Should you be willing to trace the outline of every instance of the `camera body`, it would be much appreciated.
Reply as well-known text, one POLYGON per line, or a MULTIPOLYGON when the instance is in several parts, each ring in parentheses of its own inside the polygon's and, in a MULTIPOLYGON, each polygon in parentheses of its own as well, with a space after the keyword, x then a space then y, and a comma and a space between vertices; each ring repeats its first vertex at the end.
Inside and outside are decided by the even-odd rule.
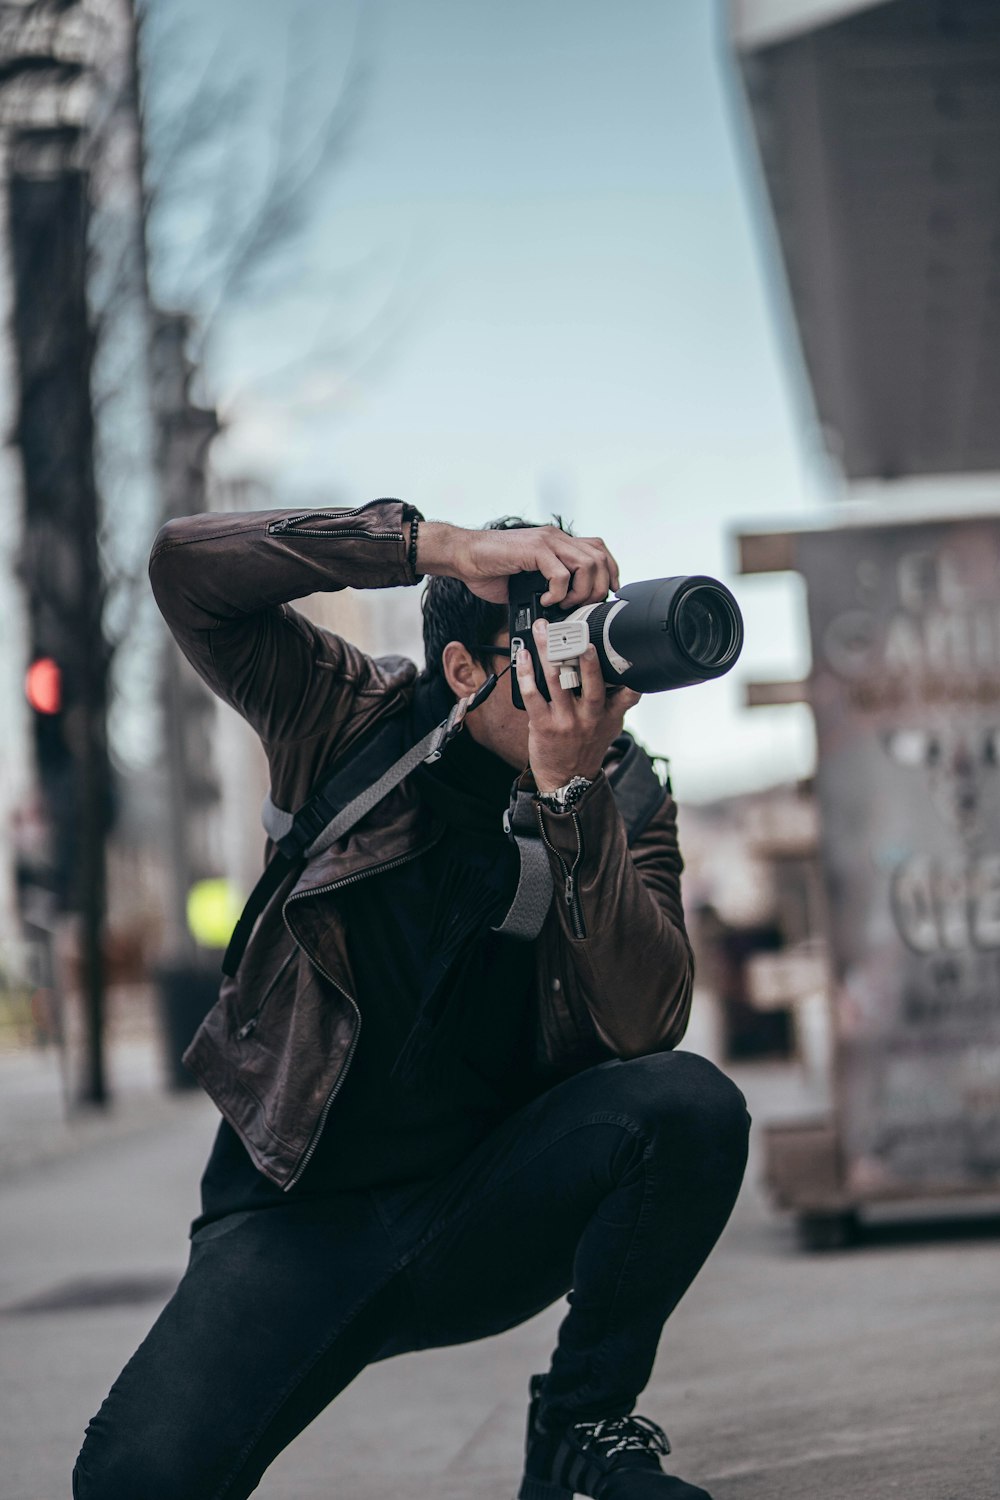
MULTIPOLYGON (((509 621, 511 661, 513 666, 519 647, 524 646, 531 656, 536 684, 547 701, 550 696, 533 630, 535 620, 542 617, 548 622, 547 651, 549 660, 563 662, 560 672, 560 685, 578 691, 580 683, 578 660, 591 638, 585 618, 578 618, 555 607, 542 608, 539 597, 550 589, 548 581, 541 572, 524 572, 511 577, 509 584, 509 621)), ((511 677, 514 705, 521 710, 524 706, 516 671, 512 670, 511 677)))
MULTIPOLYGON (((538 617, 548 620, 547 658, 560 662, 560 686, 579 692, 579 657, 591 641, 596 647, 603 677, 609 689, 625 685, 639 692, 662 691, 716 678, 732 668, 743 646, 743 620, 735 597, 721 582, 702 574, 643 581, 621 587, 612 598, 565 611, 556 606, 542 607, 540 599, 550 586, 543 573, 525 572, 510 577, 508 590, 511 661, 522 644, 530 653, 538 689, 548 701, 549 693, 532 627, 538 617)), ((524 708, 516 672, 511 672, 514 706, 524 708)))

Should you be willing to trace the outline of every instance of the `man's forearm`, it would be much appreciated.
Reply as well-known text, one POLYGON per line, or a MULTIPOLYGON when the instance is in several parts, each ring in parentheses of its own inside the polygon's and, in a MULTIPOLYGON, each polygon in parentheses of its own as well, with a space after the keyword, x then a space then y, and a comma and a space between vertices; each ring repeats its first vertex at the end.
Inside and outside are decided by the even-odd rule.
POLYGON ((566 889, 566 876, 571 875, 577 908, 576 922, 567 899, 555 903, 565 933, 569 960, 576 964, 591 1014, 602 1037, 620 1056, 636 1056, 678 1043, 687 1024, 695 962, 685 926, 680 887, 683 863, 677 841, 676 806, 670 797, 659 810, 634 852, 628 849, 626 830, 605 774, 600 775, 569 814, 538 809, 545 841, 551 852, 557 893, 566 889))
POLYGON ((278 510, 241 513, 208 512, 170 520, 157 534, 150 557, 150 577, 156 601, 175 634, 206 629, 318 591, 391 587, 415 582, 407 562, 404 538, 410 521, 403 521, 401 501, 379 501, 353 510, 333 511, 278 510))

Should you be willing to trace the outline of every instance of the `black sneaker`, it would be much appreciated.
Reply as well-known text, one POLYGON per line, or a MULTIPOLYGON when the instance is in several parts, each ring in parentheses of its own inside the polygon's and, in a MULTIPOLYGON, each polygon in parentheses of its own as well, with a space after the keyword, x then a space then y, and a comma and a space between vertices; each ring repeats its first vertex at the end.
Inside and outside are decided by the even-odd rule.
POLYGON ((661 1427, 640 1415, 577 1423, 556 1431, 539 1426, 537 1414, 545 1377, 537 1374, 531 1378, 525 1468, 517 1500, 574 1500, 574 1496, 603 1500, 712 1500, 706 1491, 664 1473, 659 1459, 670 1452, 670 1444, 661 1427))

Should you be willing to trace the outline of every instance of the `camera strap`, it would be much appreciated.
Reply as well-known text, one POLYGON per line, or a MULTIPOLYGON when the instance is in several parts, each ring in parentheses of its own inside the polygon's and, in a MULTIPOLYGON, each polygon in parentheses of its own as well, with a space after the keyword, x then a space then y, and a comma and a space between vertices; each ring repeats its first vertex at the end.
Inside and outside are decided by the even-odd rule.
MULTIPOLYGON (((332 773, 294 814, 277 807, 268 793, 262 808, 262 823, 277 850, 254 888, 234 930, 221 966, 224 975, 235 975, 256 920, 286 877, 343 837, 422 762, 434 763, 461 728, 468 713, 480 705, 494 689, 499 678, 493 673, 476 692, 456 702, 445 720, 400 755, 406 727, 397 714, 381 722, 353 748, 349 761, 332 773)), ((553 884, 548 854, 541 839, 534 793, 514 786, 502 826, 518 847, 520 870, 516 892, 504 920, 494 931, 526 941, 538 936, 551 902, 553 884)), ((614 741, 622 756, 608 777, 631 844, 638 838, 667 794, 647 754, 626 730, 614 741)))

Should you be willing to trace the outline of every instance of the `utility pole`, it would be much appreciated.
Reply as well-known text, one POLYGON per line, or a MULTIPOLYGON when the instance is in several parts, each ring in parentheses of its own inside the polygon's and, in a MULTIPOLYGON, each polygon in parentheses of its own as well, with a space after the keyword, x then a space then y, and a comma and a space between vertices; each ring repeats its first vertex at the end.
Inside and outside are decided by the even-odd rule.
POLYGON ((114 786, 107 741, 108 686, 111 652, 104 629, 105 581, 99 546, 101 507, 95 474, 93 389, 94 331, 88 294, 96 78, 106 38, 96 12, 78 0, 0 5, 0 129, 7 208, 12 333, 19 399, 15 434, 24 482, 18 573, 25 595, 29 648, 25 690, 32 717, 38 803, 48 866, 46 877, 56 925, 70 918, 74 964, 81 990, 84 1043, 82 1074, 74 1083, 78 1101, 103 1107, 109 1098, 105 1060, 105 935, 107 895, 107 840, 114 814, 114 786))

